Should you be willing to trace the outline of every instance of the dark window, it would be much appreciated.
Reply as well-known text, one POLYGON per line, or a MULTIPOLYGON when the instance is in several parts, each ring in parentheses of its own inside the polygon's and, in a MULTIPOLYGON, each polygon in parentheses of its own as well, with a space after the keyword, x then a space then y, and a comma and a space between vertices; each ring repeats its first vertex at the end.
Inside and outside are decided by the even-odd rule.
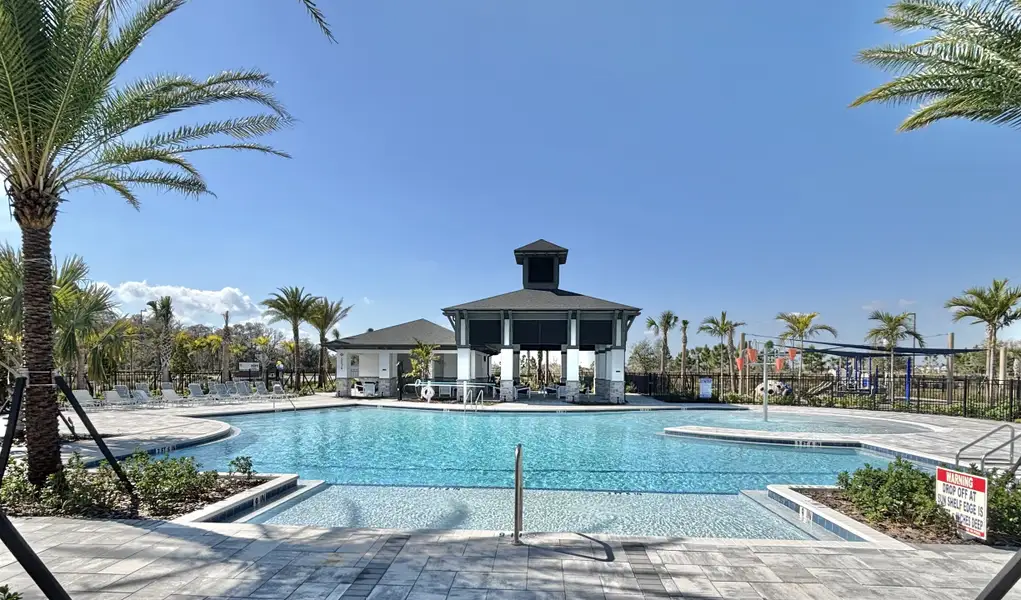
POLYGON ((473 346, 478 345, 498 345, 502 344, 501 326, 502 321, 498 320, 481 320, 473 319, 469 321, 469 339, 468 343, 473 346))
POLYGON ((513 343, 530 346, 559 346, 567 343, 567 321, 527 320, 514 320, 513 325, 513 343))
POLYGON ((528 281, 531 283, 553 283, 555 271, 555 258, 551 257, 533 257, 529 259, 528 281))
POLYGON ((612 321, 606 320, 581 320, 579 323, 579 344, 582 346, 589 346, 598 344, 605 345, 610 345, 613 343, 612 336, 612 321))

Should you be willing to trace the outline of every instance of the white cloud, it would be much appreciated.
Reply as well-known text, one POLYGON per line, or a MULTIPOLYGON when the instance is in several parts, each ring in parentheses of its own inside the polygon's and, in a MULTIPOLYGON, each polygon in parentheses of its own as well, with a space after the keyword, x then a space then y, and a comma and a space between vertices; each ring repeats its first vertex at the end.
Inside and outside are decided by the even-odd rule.
POLYGON ((913 305, 917 303, 917 300, 899 299, 898 302, 898 306, 903 307, 901 308, 907 307, 913 305))
POLYGON ((883 307, 883 303, 879 300, 874 300, 861 306, 861 310, 869 312, 879 310, 883 307))
POLYGON ((231 322, 237 323, 261 319, 262 310, 250 297, 237 288, 227 287, 220 290, 204 290, 172 285, 151 285, 145 281, 139 282, 131 281, 121 283, 117 285, 105 284, 113 290, 121 305, 122 313, 132 313, 144 309, 147 302, 163 296, 170 296, 173 301, 174 314, 184 325, 197 324, 218 325, 222 324, 222 313, 230 310, 231 322))
POLYGON ((363 297, 363 300, 364 304, 369 305, 373 304, 373 303, 372 299, 371 299, 366 296, 367 297, 363 297))

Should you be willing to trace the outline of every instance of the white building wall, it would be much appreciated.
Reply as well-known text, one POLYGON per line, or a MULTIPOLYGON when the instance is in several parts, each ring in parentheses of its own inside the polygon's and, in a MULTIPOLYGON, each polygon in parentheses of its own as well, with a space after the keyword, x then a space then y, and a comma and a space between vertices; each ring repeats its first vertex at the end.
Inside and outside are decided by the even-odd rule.
POLYGON ((378 352, 373 352, 371 353, 359 354, 359 364, 358 377, 379 377, 379 367, 380 357, 378 352))

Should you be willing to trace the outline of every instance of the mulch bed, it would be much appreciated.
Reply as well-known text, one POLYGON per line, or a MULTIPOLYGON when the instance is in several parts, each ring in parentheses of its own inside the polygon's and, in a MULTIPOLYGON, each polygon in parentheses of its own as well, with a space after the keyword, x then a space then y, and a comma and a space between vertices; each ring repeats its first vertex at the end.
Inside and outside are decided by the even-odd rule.
POLYGON ((126 496, 120 506, 109 510, 90 511, 86 513, 67 513, 49 510, 45 507, 2 507, 6 515, 14 517, 35 516, 58 516, 74 518, 103 519, 146 519, 171 520, 227 498, 235 494, 265 483, 264 479, 246 479, 242 477, 222 477, 217 480, 216 486, 195 500, 178 503, 167 512, 159 514, 151 514, 143 503, 136 513, 130 505, 130 501, 126 496))
POLYGON ((949 532, 941 528, 920 528, 907 524, 892 522, 870 522, 864 516, 845 496, 843 490, 837 489, 802 488, 795 491, 812 499, 851 518, 866 524, 880 532, 900 541, 915 544, 975 544, 979 541, 961 539, 953 532, 949 532))

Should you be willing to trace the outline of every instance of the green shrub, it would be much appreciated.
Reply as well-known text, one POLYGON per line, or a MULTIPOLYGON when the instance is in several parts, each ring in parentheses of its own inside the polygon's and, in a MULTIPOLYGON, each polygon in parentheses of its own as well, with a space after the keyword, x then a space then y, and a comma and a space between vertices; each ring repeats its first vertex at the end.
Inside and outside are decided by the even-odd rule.
POLYGON ((200 472, 198 463, 192 457, 178 458, 164 457, 156 460, 144 452, 136 452, 124 461, 125 470, 129 479, 135 487, 140 499, 152 515, 164 515, 173 513, 180 503, 198 501, 202 495, 215 487, 217 476, 215 471, 200 472))
POLYGON ((242 475, 247 479, 250 479, 257 473, 253 467, 253 462, 250 456, 237 456, 229 462, 229 469, 228 473, 232 476, 236 473, 242 475))
POLYGON ((850 475, 846 472, 839 474, 837 483, 857 509, 871 522, 887 521, 919 527, 955 528, 954 519, 935 502, 935 477, 919 470, 907 461, 897 459, 884 470, 867 465, 850 475))
POLYGON ((88 472, 79 453, 74 452, 63 470, 49 476, 46 486, 40 490, 40 501, 49 511, 59 514, 91 515, 118 507, 123 496, 118 480, 113 475, 112 469, 99 470, 94 474, 88 472))
POLYGON ((969 471, 973 474, 983 476, 988 479, 987 493, 987 528, 989 532, 999 538, 1021 539, 1021 487, 1015 477, 1009 473, 1001 473, 997 474, 985 473, 973 466, 969 471))
POLYGON ((19 513, 36 504, 39 498, 39 490, 27 478, 27 462, 15 459, 10 461, 5 473, 0 490, 0 504, 12 510, 19 513))
POLYGON ((0 600, 22 600, 22 594, 15 592, 11 591, 8 585, 2 585, 0 588, 0 600))

